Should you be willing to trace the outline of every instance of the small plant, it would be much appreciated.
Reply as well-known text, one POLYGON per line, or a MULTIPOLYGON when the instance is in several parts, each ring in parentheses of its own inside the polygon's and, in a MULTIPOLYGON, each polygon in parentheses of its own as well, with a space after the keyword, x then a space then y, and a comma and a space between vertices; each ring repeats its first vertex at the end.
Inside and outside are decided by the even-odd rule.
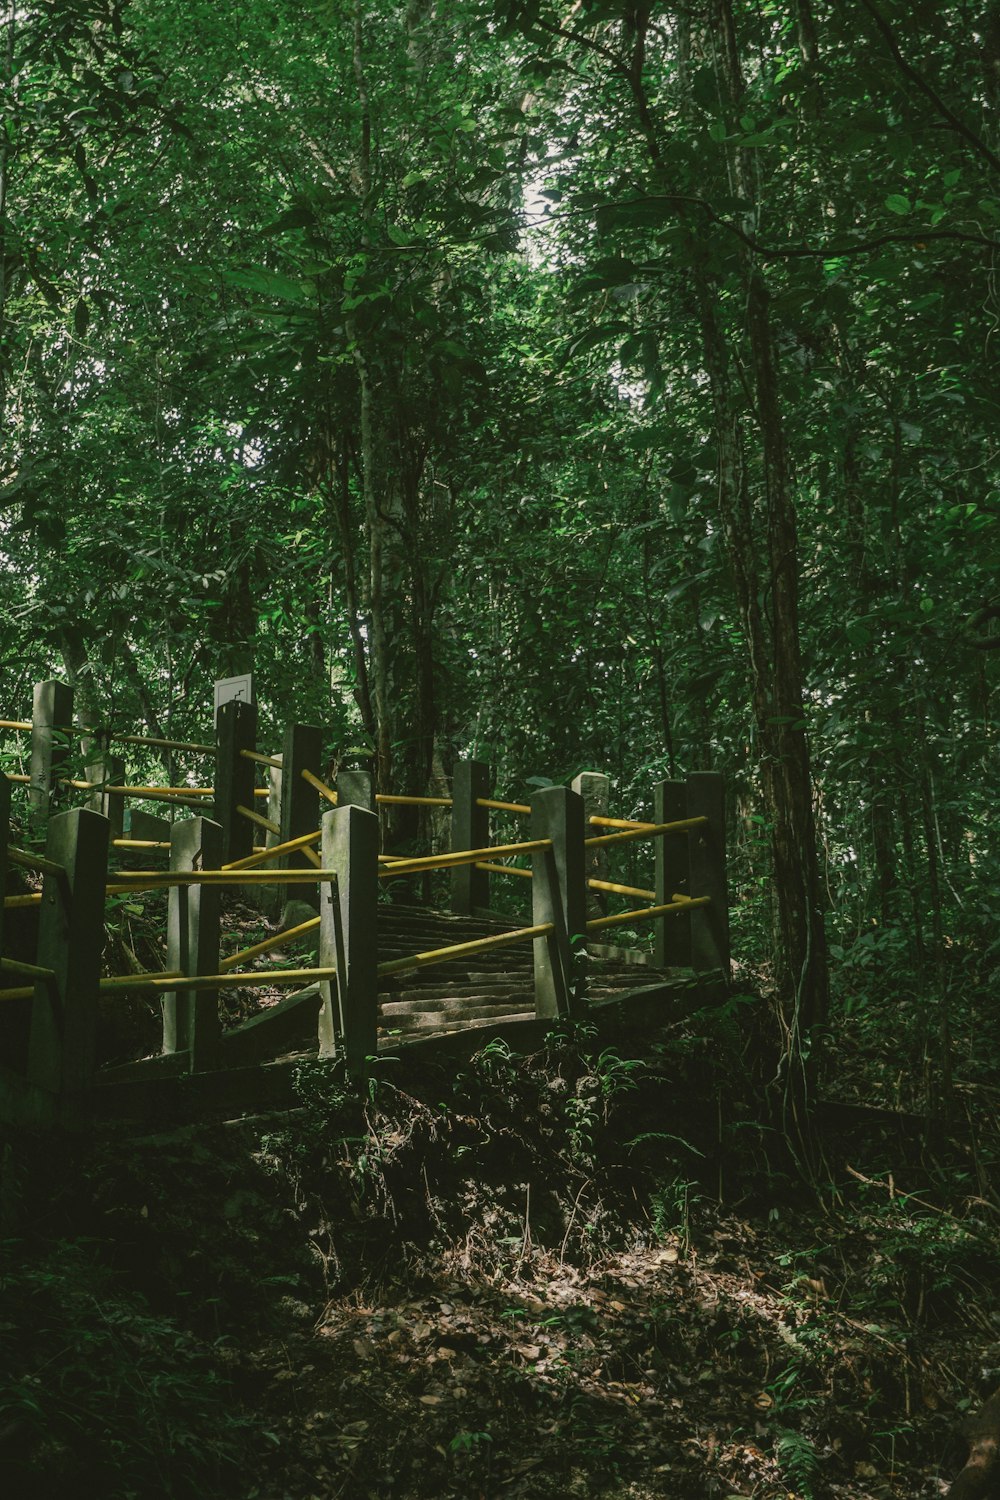
POLYGON ((782 1429, 775 1440, 775 1457, 790 1488, 805 1500, 813 1500, 814 1486, 819 1475, 820 1464, 815 1445, 805 1434, 791 1429, 782 1429))

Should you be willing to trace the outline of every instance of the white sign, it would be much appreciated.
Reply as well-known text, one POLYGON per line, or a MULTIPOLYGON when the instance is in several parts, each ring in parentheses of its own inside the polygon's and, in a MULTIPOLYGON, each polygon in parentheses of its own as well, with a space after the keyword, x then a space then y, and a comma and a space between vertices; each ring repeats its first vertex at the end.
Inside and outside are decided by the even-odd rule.
POLYGON ((220 707, 225 703, 233 701, 244 701, 252 704, 254 699, 252 674, 249 673, 215 682, 215 721, 217 722, 220 707))

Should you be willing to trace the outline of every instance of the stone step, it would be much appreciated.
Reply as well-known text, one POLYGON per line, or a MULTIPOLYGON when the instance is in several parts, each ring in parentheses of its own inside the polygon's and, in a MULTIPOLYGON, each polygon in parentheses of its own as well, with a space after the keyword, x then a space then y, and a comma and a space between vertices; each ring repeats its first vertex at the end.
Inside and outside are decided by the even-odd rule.
POLYGON ((383 1016, 402 1017, 425 1013, 441 1013, 469 1015, 501 1013, 510 1010, 524 1010, 526 997, 510 992, 503 995, 486 1000, 481 997, 470 998, 458 996, 422 997, 417 1000, 407 1000, 393 1001, 379 1004, 379 1014, 383 1016))
POLYGON ((379 1028, 384 1032, 393 1031, 406 1035, 416 1032, 427 1032, 451 1029, 466 1029, 473 1026, 490 1024, 498 1020, 506 1021, 515 1018, 534 1018, 534 1011, 525 1011, 523 1005, 513 1004, 495 1008, 487 1015, 477 1012, 467 1014, 459 1010, 451 1011, 418 1011, 385 1019, 390 1023, 379 1028))

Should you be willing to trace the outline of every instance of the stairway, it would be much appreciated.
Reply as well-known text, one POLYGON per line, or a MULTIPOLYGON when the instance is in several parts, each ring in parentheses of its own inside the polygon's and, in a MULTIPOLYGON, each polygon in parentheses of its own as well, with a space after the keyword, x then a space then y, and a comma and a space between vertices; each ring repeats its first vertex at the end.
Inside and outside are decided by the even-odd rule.
MULTIPOLYGON (((528 941, 384 978, 379 987, 379 1044, 387 1046, 419 1036, 440 1035, 506 1020, 534 1019, 535 1012, 532 944, 528 941)), ((379 908, 378 944, 380 962, 495 935, 525 924, 488 917, 458 917, 426 908, 388 905, 379 908)), ((659 971, 614 957, 590 955, 587 968, 589 998, 599 1000, 663 977, 659 971)))

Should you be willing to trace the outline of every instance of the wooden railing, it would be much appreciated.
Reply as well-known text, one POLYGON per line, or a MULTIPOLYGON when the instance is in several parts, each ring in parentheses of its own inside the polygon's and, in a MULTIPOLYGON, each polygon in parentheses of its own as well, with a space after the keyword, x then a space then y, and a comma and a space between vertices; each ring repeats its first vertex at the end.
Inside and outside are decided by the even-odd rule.
MULTIPOLYGON (((41 811, 40 793, 85 792, 104 798, 103 809, 81 807, 50 813, 44 855, 13 846, 9 838, 12 778, 0 774, 0 885, 11 863, 42 875, 42 890, 5 896, 0 913, 0 971, 16 982, 0 990, 0 1035, 7 1004, 30 1004, 29 1083, 51 1101, 78 1103, 94 1082, 98 996, 143 989, 162 998, 162 1050, 191 1072, 212 1072, 223 1062, 218 991, 259 985, 318 986, 318 1049, 321 1057, 342 1057, 352 1074, 363 1075, 377 1046, 379 984, 398 974, 521 943, 532 944, 536 1016, 575 1015, 583 1002, 574 978, 573 944, 609 929, 654 923, 654 958, 662 965, 730 974, 722 777, 704 772, 655 788, 653 822, 589 813, 583 794, 563 786, 544 787, 527 804, 493 798, 489 769, 476 761, 456 763, 451 797, 374 795, 366 773, 342 772, 331 786, 323 777, 323 730, 294 724, 285 732, 280 755, 266 755, 256 747, 257 711, 241 700, 219 709, 214 785, 196 788, 130 786, 123 781, 66 782, 56 755, 45 761, 47 781, 36 775, 36 734, 45 749, 52 722, 0 721, 0 729, 33 734, 31 804, 41 811), (379 888, 390 881, 435 871, 450 872, 452 912, 469 915, 491 909, 490 877, 530 879, 531 918, 504 932, 378 961, 379 888), (166 964, 163 972, 102 977, 106 896, 168 889, 166 964), (222 958, 220 889, 291 886, 317 909, 313 918, 222 958), (451 809, 451 851, 404 858, 379 851, 379 803, 451 809), (213 803, 211 818, 201 813, 166 825, 163 840, 120 837, 120 804, 129 796, 193 794, 213 803), (597 855, 645 839, 655 846, 655 877, 649 888, 593 875, 597 855), (35 963, 4 956, 4 916, 28 904, 40 907, 35 963), (318 934, 318 959, 312 968, 247 970, 244 965, 311 932, 318 934), (529 819, 528 838, 491 843, 492 814, 529 819), (587 913, 594 892, 648 902, 611 915, 587 913), (148 850, 169 852, 169 868, 108 868, 148 850), (253 807, 261 792, 268 800, 267 816, 253 807), (261 770, 269 777, 266 789, 254 784, 261 770), (260 827, 270 843, 253 843, 260 827), (530 869, 508 862, 528 858, 530 869)), ((61 702, 55 695, 36 692, 36 700, 61 702)), ((209 746, 183 746, 207 755, 209 746)))

